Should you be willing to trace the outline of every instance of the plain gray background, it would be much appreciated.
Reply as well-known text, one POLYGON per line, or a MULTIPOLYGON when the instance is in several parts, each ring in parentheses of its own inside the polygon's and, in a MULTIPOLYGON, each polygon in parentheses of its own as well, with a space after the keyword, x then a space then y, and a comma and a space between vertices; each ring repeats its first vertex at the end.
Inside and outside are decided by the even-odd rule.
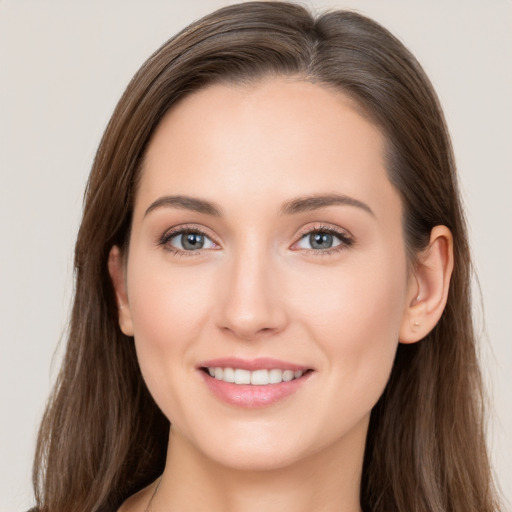
MULTIPOLYGON (((125 85, 144 60, 171 35, 205 13, 230 2, 219 0, 192 0, 187 2, 128 0, 83 1, 47 0, 0 0, 0 431, 0 512, 25 511, 32 503, 30 479, 36 431, 52 381, 59 366, 61 351, 54 352, 65 329, 73 287, 72 251, 79 220, 84 186, 100 136, 125 85)), ((508 0, 422 0, 327 0, 302 2, 319 10, 330 7, 355 9, 376 19, 398 36, 420 60, 432 80, 444 106, 455 149, 483 299, 484 309, 479 306, 479 290, 475 287, 477 325, 482 339, 482 358, 492 406, 489 437, 496 472, 506 497, 512 498, 512 319, 512 2, 508 0)))

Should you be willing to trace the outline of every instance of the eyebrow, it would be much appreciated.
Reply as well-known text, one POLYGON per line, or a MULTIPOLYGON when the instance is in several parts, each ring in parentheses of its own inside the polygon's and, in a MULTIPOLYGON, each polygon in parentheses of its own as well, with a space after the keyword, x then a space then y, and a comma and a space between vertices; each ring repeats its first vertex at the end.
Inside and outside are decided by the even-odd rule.
POLYGON ((154 210, 161 207, 171 207, 181 209, 189 210, 218 217, 222 217, 222 211, 218 206, 211 202, 201 199, 188 196, 178 195, 173 196, 163 196, 154 201, 147 209, 144 215, 144 217, 154 210))
POLYGON ((359 208, 369 213, 373 216, 375 215, 371 208, 365 203, 349 196, 338 194, 324 194, 320 195, 314 195, 301 197, 285 202, 281 210, 281 215, 287 215, 305 212, 336 205, 351 206, 359 208))
MULTIPOLYGON (((367 204, 359 200, 346 195, 334 194, 321 194, 301 197, 285 202, 280 211, 280 215, 291 215, 337 205, 357 207, 369 213, 374 217, 374 213, 367 204)), ((177 195, 173 196, 163 196, 154 201, 146 210, 144 217, 154 210, 163 207, 168 207, 189 210, 208 215, 218 217, 222 217, 222 209, 214 203, 206 200, 182 195, 177 195)))

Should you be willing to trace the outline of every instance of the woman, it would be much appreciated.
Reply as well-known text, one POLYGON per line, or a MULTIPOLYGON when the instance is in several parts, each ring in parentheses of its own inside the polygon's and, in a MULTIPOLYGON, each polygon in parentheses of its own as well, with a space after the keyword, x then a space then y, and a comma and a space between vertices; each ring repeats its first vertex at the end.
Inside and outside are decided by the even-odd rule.
POLYGON ((482 428, 481 393, 469 299, 470 260, 449 138, 435 93, 416 60, 397 40, 375 22, 349 12, 332 12, 314 19, 304 8, 291 4, 266 2, 227 7, 191 25, 157 51, 135 76, 117 106, 98 151, 88 185, 84 213, 76 248, 76 293, 67 351, 61 373, 41 428, 35 466, 37 510, 253 510, 422 510, 497 511, 482 428))

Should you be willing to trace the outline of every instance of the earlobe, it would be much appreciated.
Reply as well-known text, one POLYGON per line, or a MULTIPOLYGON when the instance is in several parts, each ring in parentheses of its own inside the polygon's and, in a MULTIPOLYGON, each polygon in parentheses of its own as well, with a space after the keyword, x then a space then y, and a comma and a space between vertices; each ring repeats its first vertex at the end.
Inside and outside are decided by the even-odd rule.
POLYGON ((425 250, 418 254, 413 276, 411 276, 407 302, 402 321, 399 337, 400 343, 414 343, 425 337, 435 326, 441 317, 447 302, 450 280, 453 269, 453 238, 449 228, 440 225, 432 229, 429 245, 425 250))
POLYGON ((126 286, 125 271, 123 263, 123 258, 120 250, 118 246, 113 246, 110 251, 108 262, 108 268, 115 292, 118 311, 119 326, 122 332, 128 336, 133 336, 133 327, 131 313, 129 305, 126 286))

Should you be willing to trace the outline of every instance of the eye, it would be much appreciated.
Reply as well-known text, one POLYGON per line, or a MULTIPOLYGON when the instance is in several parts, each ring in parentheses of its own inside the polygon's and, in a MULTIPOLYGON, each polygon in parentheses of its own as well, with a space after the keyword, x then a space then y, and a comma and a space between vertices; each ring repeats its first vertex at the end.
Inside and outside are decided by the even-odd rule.
POLYGON ((327 252, 339 250, 350 246, 353 244, 353 240, 348 235, 329 228, 317 228, 306 233, 294 244, 293 249, 300 249, 327 252))
POLYGON ((313 249, 317 250, 328 249, 340 245, 341 241, 331 233, 323 232, 314 232, 309 234, 302 237, 297 244, 299 248, 306 249, 313 249))
POLYGON ((214 249, 218 247, 210 238, 203 233, 197 230, 181 229, 181 230, 172 232, 165 235, 161 241, 162 245, 166 246, 171 250, 187 252, 196 251, 204 249, 214 249))

